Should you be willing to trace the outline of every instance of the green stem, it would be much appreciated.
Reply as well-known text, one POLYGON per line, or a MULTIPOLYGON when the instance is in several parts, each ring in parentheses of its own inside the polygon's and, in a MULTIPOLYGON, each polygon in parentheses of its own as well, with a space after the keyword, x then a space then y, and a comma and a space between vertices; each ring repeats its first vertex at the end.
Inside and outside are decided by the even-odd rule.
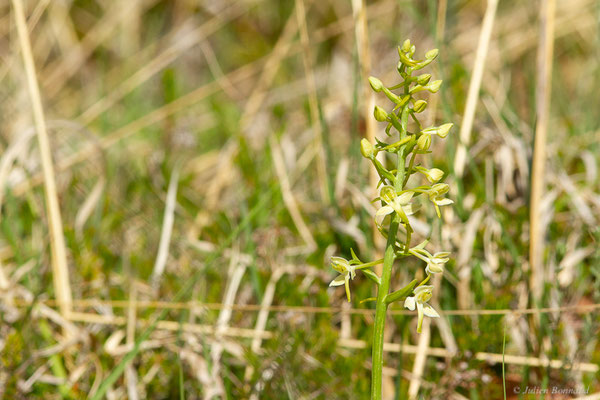
POLYGON ((413 140, 413 137, 409 136, 401 140, 386 146, 381 150, 389 150, 396 147, 400 147, 402 145, 407 143, 412 140, 413 140))
POLYGON ((405 250, 403 251, 407 254, 410 248, 411 236, 413 231, 411 226, 410 224, 406 224, 406 232, 407 230, 406 237, 405 250))
POLYGON ((413 172, 414 163, 416 155, 416 153, 413 153, 410 160, 408 169, 406 175, 404 179, 403 186, 407 186, 406 185, 408 181, 413 172))
POLYGON ((377 259, 379 260, 372 261, 367 263, 361 264, 355 267, 356 270, 358 270, 375 266, 384 262, 384 259, 377 259))
POLYGON ((390 225, 384 258, 383 269, 377 297, 372 354, 372 392, 371 400, 382 400, 382 382, 384 332, 386 315, 387 310, 386 297, 389 291, 393 264, 395 259, 395 253, 394 249, 399 223, 396 219, 390 225))

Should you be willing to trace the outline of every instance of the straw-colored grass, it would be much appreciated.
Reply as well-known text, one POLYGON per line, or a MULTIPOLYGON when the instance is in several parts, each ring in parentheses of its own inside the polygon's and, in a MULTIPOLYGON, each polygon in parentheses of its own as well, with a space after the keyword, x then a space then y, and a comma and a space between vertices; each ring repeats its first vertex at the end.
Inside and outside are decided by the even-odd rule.
MULTIPOLYGON (((433 305, 443 315, 416 335, 414 314, 398 305, 388 311, 384 380, 388 398, 503 398, 503 362, 508 400, 517 388, 580 389, 579 398, 598 398, 600 284, 599 221, 600 211, 598 105, 598 2, 591 0, 520 2, 515 0, 470 2, 366 1, 243 1, 201 2, 153 0, 121 1, 13 1, 0 3, 0 391, 0 398, 190 398, 320 398, 361 399, 369 396, 371 330, 373 314, 371 286, 359 279, 352 280, 353 302, 348 305, 342 292, 330 290, 329 257, 352 247, 364 261, 376 257, 380 245, 373 240, 374 180, 358 149, 361 137, 385 139, 384 127, 371 119, 373 105, 383 100, 367 91, 367 75, 382 76, 385 83, 394 82, 395 47, 408 37, 420 49, 440 48, 439 67, 425 71, 445 81, 439 96, 430 99, 425 121, 454 121, 457 126, 444 146, 433 146, 432 165, 451 171, 453 207, 444 211, 442 229, 425 211, 414 215, 415 242, 428 238, 453 253, 433 305)), ((398 263, 393 279, 398 285, 423 266, 398 263)))

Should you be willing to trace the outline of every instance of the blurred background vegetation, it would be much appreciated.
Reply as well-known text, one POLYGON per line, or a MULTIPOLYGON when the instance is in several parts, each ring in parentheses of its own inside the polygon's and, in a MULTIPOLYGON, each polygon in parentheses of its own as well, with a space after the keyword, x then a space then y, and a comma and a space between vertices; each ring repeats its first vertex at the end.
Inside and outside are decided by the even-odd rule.
MULTIPOLYGON (((521 392, 528 387, 598 391, 600 278, 599 179, 600 4, 594 0, 559 0, 556 6, 544 193, 540 202, 543 266, 533 279, 543 283, 540 301, 531 302, 529 254, 530 174, 536 119, 536 85, 539 79, 540 1, 501 0, 496 9, 479 92, 463 176, 455 172, 455 155, 474 68, 486 1, 369 0, 363 10, 359 1, 28 0, 22 1, 50 140, 66 247, 72 310, 66 314, 57 307, 41 162, 13 4, 0 1, 0 399, 83 398, 104 392, 111 399, 220 398, 365 399, 370 391, 370 345, 373 304, 360 301, 374 296, 373 287, 362 276, 352 282, 353 302, 346 304, 344 291, 327 288, 335 274, 328 265, 331 254, 350 256, 350 247, 364 260, 374 259, 382 249, 373 234, 373 192, 368 163, 360 156, 359 141, 369 133, 365 71, 390 85, 398 83, 396 46, 409 37, 421 55, 431 48, 441 49, 437 64, 426 71, 445 81, 437 101, 431 100, 426 120, 456 123, 446 142, 434 142, 433 165, 448 171, 454 207, 443 210, 443 229, 433 212, 418 215, 416 242, 430 236, 438 248, 454 252, 434 305, 447 313, 420 336, 415 333, 415 317, 396 306, 388 321, 385 389, 388 398, 503 398, 503 352, 507 398, 534 398, 521 392), (138 341, 130 364, 122 361, 138 341), (534 306, 552 309, 542 313, 526 310, 534 306)), ((403 285, 422 266, 415 262, 396 266, 395 286, 403 285)), ((581 391, 546 398, 577 398, 581 391)), ((382 124, 376 125, 377 137, 385 137, 382 124)))

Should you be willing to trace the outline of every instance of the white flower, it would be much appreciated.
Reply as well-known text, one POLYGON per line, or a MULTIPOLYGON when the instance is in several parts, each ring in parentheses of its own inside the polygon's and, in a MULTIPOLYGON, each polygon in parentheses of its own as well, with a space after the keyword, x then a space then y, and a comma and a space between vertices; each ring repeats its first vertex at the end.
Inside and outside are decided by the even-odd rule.
POLYGON ((445 263, 449 261, 449 252, 438 252, 429 258, 427 262, 426 273, 429 274, 441 273, 444 271, 444 267, 445 263))
POLYGON ((453 204, 453 200, 442 197, 449 191, 449 186, 444 183, 437 183, 431 187, 428 191, 429 198, 433 203, 435 207, 438 217, 441 218, 439 207, 441 206, 453 204))
POLYGON ((351 298, 349 285, 349 281, 355 278, 356 274, 355 270, 355 266, 350 264, 348 260, 340 257, 331 257, 331 264, 332 268, 341 273, 330 283, 330 287, 334 286, 338 286, 345 285, 348 302, 350 302, 351 298))
POLYGON ((433 255, 426 250, 422 248, 417 247, 409 250, 410 253, 419 258, 427 263, 426 269, 426 273, 429 275, 443 272, 445 263, 449 261, 450 252, 437 252, 433 255))
POLYGON ((413 206, 410 202, 415 192, 405 192, 399 195, 398 195, 393 187, 389 186, 383 186, 380 192, 380 198, 386 205, 378 209, 376 213, 376 222, 378 217, 385 216, 395 211, 403 221, 407 221, 407 216, 413 214, 418 211, 418 207, 413 206))
POLYGON ((418 315, 418 321, 417 332, 421 333, 422 324, 424 315, 430 317, 435 318, 439 317, 439 315, 432 306, 427 303, 431 298, 433 286, 431 285, 422 285, 424 286, 419 286, 414 289, 414 296, 407 297, 404 304, 405 307, 414 312, 415 304, 417 309, 418 315))

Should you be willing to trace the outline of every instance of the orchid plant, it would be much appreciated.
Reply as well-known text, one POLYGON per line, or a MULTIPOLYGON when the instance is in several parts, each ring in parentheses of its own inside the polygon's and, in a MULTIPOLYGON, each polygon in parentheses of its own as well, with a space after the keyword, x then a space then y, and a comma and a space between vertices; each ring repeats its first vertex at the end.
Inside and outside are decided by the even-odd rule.
POLYGON ((340 274, 331 282, 330 286, 344 286, 348 301, 351 301, 350 282, 359 270, 378 286, 372 353, 372 400, 382 400, 383 340, 386 313, 390 303, 401 302, 411 311, 417 310, 417 332, 421 332, 424 316, 435 318, 440 314, 427 302, 432 298, 434 287, 427 284, 433 274, 443 273, 445 264, 449 261, 450 252, 438 252, 431 254, 426 248, 428 239, 413 247, 411 241, 413 230, 409 216, 418 212, 420 207, 416 200, 421 195, 432 203, 438 217, 441 218, 440 207, 452 204, 452 200, 445 197, 449 190, 449 185, 440 182, 445 172, 437 168, 428 169, 416 163, 416 156, 429 154, 433 135, 444 139, 452 127, 451 123, 423 128, 417 116, 427 108, 426 100, 414 98, 417 93, 425 91, 436 93, 440 88, 442 80, 431 81, 431 74, 412 75, 430 64, 438 55, 438 49, 429 50, 422 60, 413 59, 416 49, 408 39, 398 49, 400 59, 397 69, 403 82, 387 88, 378 78, 370 77, 368 82, 374 91, 385 95, 395 106, 388 112, 376 105, 374 109, 374 117, 377 121, 387 123, 385 130, 388 137, 392 137, 392 128, 399 134, 389 142, 377 140, 374 144, 365 139, 361 140, 361 154, 371 161, 379 176, 379 196, 373 201, 381 204, 375 214, 376 227, 387 240, 383 259, 363 263, 351 249, 352 259, 348 260, 338 257, 332 257, 330 266, 340 274), (413 256, 425 262, 425 278, 420 282, 416 279, 400 289, 390 293, 392 270, 396 259, 413 256), (376 157, 381 151, 396 157, 395 167, 388 168, 376 157), (413 174, 421 175, 427 181, 421 186, 408 187, 407 183, 413 174), (383 263, 382 276, 377 275, 371 268, 383 263), (409 127, 409 119, 413 121, 409 127))

